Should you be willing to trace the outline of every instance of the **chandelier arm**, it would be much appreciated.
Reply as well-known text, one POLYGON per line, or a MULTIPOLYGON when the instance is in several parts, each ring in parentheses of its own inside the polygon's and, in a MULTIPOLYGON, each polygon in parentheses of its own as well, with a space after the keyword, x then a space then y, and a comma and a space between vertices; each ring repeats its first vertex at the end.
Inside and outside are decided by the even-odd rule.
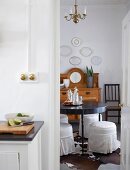
POLYGON ((86 14, 81 14, 83 15, 79 14, 78 13, 78 17, 81 19, 85 19, 86 18, 86 14))
POLYGON ((73 15, 72 14, 68 14, 70 15, 68 16, 63 17, 68 21, 71 21, 69 20, 73 19, 73 15))

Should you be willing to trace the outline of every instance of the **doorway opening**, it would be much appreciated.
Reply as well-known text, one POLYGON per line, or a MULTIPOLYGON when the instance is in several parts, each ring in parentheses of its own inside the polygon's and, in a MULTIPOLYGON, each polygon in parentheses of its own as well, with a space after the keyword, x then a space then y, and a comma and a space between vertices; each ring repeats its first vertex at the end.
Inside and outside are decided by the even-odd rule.
MULTIPOLYGON (((77 87, 79 96, 83 97, 82 98, 83 102, 100 102, 105 103, 104 96, 104 84, 120 84, 122 89, 122 27, 121 23, 127 12, 126 8, 127 4, 123 4, 118 2, 115 6, 112 1, 109 0, 107 5, 103 0, 101 4, 95 0, 94 2, 79 1, 78 4, 80 11, 82 11, 87 8, 87 14, 86 18, 78 23, 74 23, 72 20, 68 21, 64 18, 67 14, 66 13, 74 12, 73 7, 73 1, 67 1, 61 0, 60 13, 60 80, 60 100, 62 104, 71 96, 71 92, 74 93, 74 87, 77 87), (87 69, 93 69, 93 79, 92 87, 89 87, 87 81, 87 69), (72 91, 67 91, 70 89, 72 91)), ((72 127, 76 152, 60 156, 61 164, 61 170, 77 169, 81 168, 84 170, 91 169, 96 170, 102 166, 102 163, 111 164, 120 164, 120 149, 118 148, 110 154, 104 156, 100 153, 93 154, 93 153, 82 155, 81 154, 82 137, 81 136, 82 133, 80 129, 81 123, 81 116, 78 114, 71 115, 67 114, 68 118, 68 122, 72 127)), ((117 118, 112 117, 108 121, 115 123, 117 128, 117 138, 120 142, 120 134, 121 130, 117 118)), ((84 145, 88 150, 88 142, 87 137, 84 139, 85 145, 84 145)), ((105 114, 102 114, 102 120, 105 121, 105 114)), ((112 112, 111 115, 116 114, 112 112)), ((63 114, 67 113, 66 110, 63 114)))

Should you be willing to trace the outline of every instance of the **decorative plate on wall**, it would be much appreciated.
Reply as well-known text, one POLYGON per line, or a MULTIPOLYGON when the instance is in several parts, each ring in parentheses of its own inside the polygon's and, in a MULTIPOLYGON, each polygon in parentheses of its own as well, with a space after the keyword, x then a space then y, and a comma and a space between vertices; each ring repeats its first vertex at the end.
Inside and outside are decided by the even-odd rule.
POLYGON ((80 38, 76 37, 75 37, 73 38, 72 38, 71 42, 73 46, 77 47, 80 46, 81 42, 80 38))
POLYGON ((70 46, 64 45, 63 44, 60 48, 60 55, 66 57, 72 54, 72 50, 70 46))
POLYGON ((91 59, 91 63, 94 65, 100 65, 102 62, 102 58, 98 56, 93 56, 91 59))
POLYGON ((69 61, 70 64, 75 66, 81 64, 81 59, 79 57, 75 56, 74 56, 70 58, 69 61))
POLYGON ((80 49, 80 54, 85 57, 89 57, 92 53, 92 49, 88 47, 84 47, 80 49))

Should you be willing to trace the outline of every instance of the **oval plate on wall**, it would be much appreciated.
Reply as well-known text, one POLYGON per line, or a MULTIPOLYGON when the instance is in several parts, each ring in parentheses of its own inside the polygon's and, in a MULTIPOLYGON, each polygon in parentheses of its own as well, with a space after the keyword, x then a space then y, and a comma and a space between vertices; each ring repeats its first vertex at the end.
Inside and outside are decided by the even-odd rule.
POLYGON ((66 57, 72 54, 72 50, 70 46, 64 45, 63 44, 60 48, 60 55, 66 57))
POLYGON ((80 49, 80 54, 85 57, 89 57, 92 53, 92 52, 91 48, 87 47, 84 47, 80 49))
POLYGON ((81 59, 79 57, 75 56, 74 56, 70 58, 69 61, 70 64, 76 66, 76 65, 80 65, 81 63, 81 59))

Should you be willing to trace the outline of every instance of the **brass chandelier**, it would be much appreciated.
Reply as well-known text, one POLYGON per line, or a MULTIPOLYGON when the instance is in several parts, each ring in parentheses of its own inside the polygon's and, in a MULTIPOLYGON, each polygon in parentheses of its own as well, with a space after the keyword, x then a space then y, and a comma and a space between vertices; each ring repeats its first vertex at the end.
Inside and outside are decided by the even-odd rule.
POLYGON ((75 0, 74 9, 74 14, 72 10, 71 10, 69 15, 67 17, 67 15, 64 17, 67 21, 71 21, 72 20, 76 25, 80 20, 84 20, 86 18, 87 14, 86 13, 86 9, 84 9, 84 13, 82 14, 79 13, 78 10, 77 0, 75 0))

